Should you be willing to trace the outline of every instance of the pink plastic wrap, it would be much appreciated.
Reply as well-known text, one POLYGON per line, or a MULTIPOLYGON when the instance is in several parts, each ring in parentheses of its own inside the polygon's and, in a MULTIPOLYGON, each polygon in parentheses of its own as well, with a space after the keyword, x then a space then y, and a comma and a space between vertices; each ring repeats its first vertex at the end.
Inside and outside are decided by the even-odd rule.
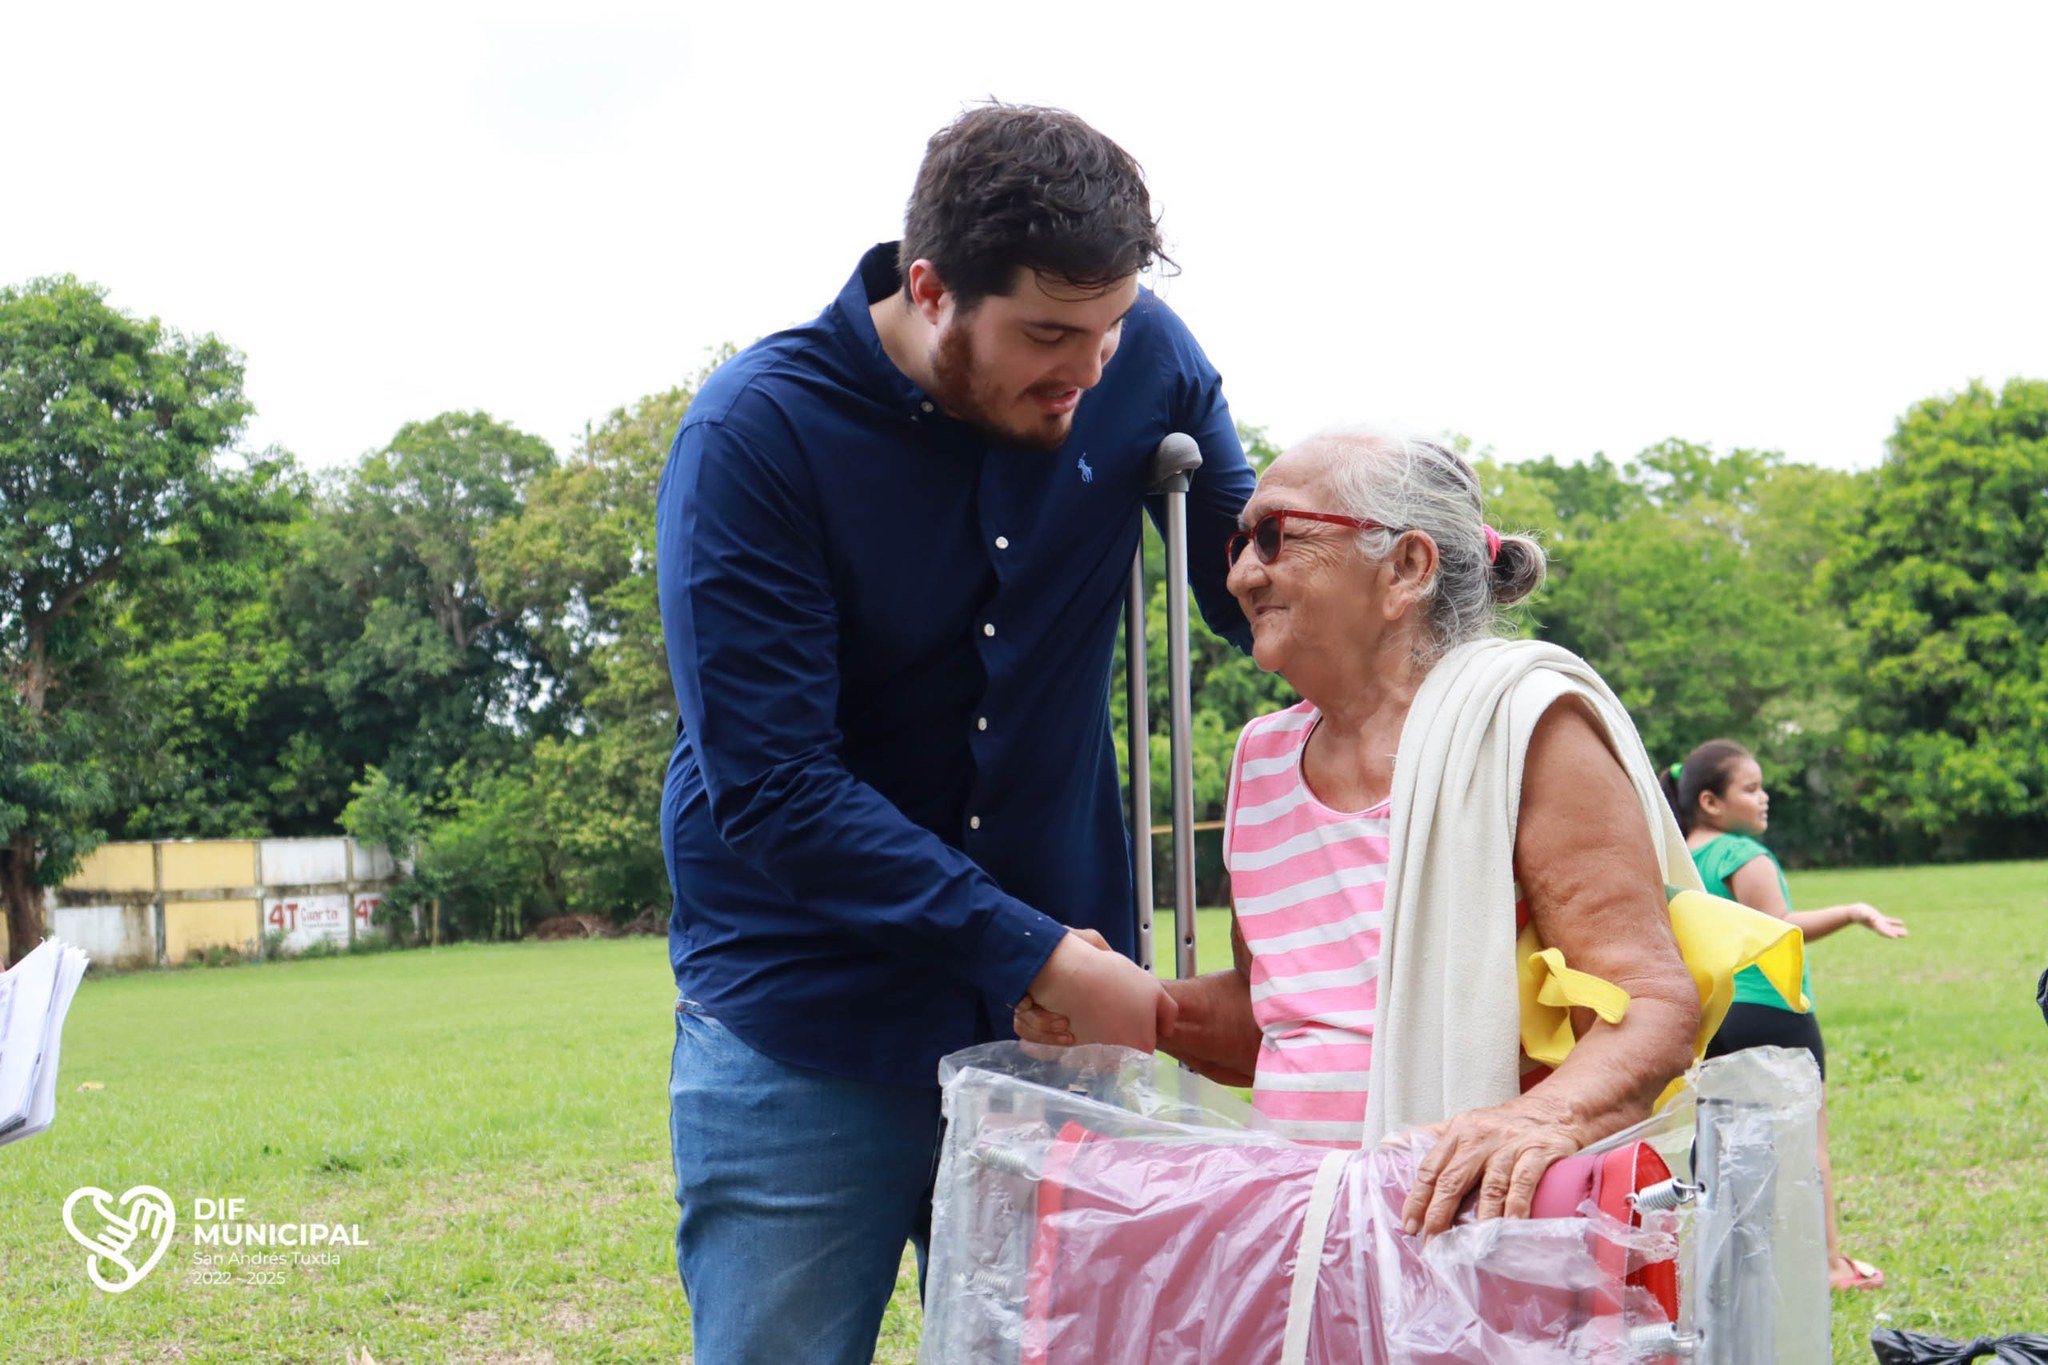
MULTIPOLYGON (((1239 1365, 1429 1365, 1481 1361, 1510 1365, 1659 1359, 1648 1344, 1668 1339, 1676 1296, 1676 1214, 1637 1215, 1615 1193, 1568 1208, 1569 1216, 1460 1225, 1427 1247, 1401 1230, 1398 1216, 1421 1152, 1412 1145, 1336 1153, 1266 1135, 1234 1095, 1135 1053, 1095 1047, 1043 1058, 1015 1045, 993 1045, 948 1059, 948 1131, 940 1172, 921 1361, 1052 1365, 1239 1365), (1312 1206, 1320 1177, 1327 1199, 1313 1276, 1295 1268, 1318 1234, 1312 1206)), ((1595 1192, 1590 1160, 1550 1183, 1552 1201, 1595 1192)), ((1635 1144, 1620 1165, 1637 1184, 1664 1174, 1656 1155, 1635 1144)))

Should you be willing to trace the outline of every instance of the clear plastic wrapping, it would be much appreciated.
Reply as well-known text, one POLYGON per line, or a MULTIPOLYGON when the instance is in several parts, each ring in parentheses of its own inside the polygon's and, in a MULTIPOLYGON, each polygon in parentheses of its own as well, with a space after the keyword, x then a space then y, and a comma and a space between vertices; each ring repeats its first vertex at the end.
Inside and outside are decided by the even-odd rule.
POLYGON ((1824 1361, 1831 1355, 1823 1193, 1818 1168, 1818 1120, 1822 1084, 1812 1056, 1801 1049, 1752 1048, 1701 1064, 1694 1086, 1698 1135, 1694 1159, 1702 1189, 1691 1247, 1697 1310, 1702 1319, 1700 1360, 1713 1365, 1824 1361))
MULTIPOLYGON (((1426 1246, 1400 1229, 1399 1212, 1424 1147, 1400 1141, 1368 1152, 1301 1145, 1260 1130, 1257 1117, 1235 1094, 1145 1054, 1098 1046, 1054 1052, 996 1043, 954 1055, 941 1067, 948 1126, 938 1177, 921 1359, 927 1365, 1164 1365, 1168 1362, 1393 1365, 1681 1360, 1707 1347, 1712 1315, 1752 1313, 1778 1277, 1797 1290, 1806 1261, 1820 1289, 1820 1354, 1791 1353, 1799 1305, 1774 1299, 1768 1350, 1751 1350, 1759 1334, 1715 1327, 1745 1362, 1825 1359, 1826 1307, 1816 1179, 1809 1183, 1811 1111, 1800 1129, 1801 1099, 1766 1103, 1712 1135, 1713 1157, 1735 1169, 1726 1197, 1691 1209, 1648 1197, 1616 1217, 1589 1198, 1570 1216, 1460 1223, 1426 1246), (1713 1273, 1706 1281, 1689 1271, 1705 1231, 1713 1273), (1653 1293, 1658 1269, 1677 1262, 1676 1287, 1653 1293), (1788 1142, 1794 1150, 1789 1173, 1776 1158, 1788 1142)), ((1710 1098, 1742 1106, 1784 1082, 1781 1059, 1729 1059, 1702 1073, 1710 1098), (1734 1085, 1713 1075, 1735 1063, 1734 1085)), ((1691 1134, 1691 1092, 1648 1124, 1596 1146, 1614 1153, 1647 1139, 1683 1168, 1691 1134)))

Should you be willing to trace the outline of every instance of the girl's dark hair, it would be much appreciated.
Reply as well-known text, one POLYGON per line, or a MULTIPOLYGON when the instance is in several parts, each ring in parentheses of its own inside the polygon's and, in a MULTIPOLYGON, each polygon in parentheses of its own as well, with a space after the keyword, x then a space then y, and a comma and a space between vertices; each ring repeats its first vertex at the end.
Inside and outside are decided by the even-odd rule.
POLYGON ((1042 107, 993 103, 971 108, 931 138, 908 205, 898 261, 907 287, 910 264, 928 258, 962 310, 970 310, 989 295, 1009 295, 1022 267, 1087 293, 1105 290, 1160 260, 1169 265, 1139 164, 1117 144, 1068 111, 1042 107))
POLYGON ((1659 775, 1661 784, 1682 831, 1690 836, 1698 820, 1698 807, 1701 794, 1710 792, 1718 797, 1724 797, 1738 764, 1754 757, 1744 746, 1729 740, 1713 740, 1698 746, 1683 762, 1659 775))

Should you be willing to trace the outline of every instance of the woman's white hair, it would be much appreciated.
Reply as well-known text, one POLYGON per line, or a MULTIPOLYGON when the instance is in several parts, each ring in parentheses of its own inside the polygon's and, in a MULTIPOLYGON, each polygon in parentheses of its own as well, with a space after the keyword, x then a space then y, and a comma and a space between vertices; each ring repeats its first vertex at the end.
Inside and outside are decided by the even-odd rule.
POLYGON ((1459 644, 1503 631, 1502 608, 1523 600, 1543 583, 1546 554, 1532 537, 1501 535, 1498 550, 1489 560, 1481 485, 1469 462, 1441 442, 1384 424, 1348 423, 1319 430, 1295 448, 1324 454, 1327 480, 1341 512, 1395 529, 1360 533, 1361 548, 1376 559, 1390 552, 1401 531, 1426 533, 1438 548, 1438 568, 1423 589, 1425 656, 1433 660, 1459 644))

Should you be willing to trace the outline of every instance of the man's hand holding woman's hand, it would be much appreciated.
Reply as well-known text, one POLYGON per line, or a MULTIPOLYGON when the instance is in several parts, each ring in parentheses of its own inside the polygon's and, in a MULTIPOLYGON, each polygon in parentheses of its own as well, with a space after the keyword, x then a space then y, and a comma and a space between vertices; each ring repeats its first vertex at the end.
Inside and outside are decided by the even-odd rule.
POLYGON ((1023 1041, 1061 1046, 1083 1043, 1110 1043, 1153 1052, 1161 1035, 1170 1032, 1178 1007, 1153 974, 1108 948, 1106 941, 1093 930, 1069 930, 1032 983, 1028 994, 1014 1009, 1013 1023, 1023 1041))

